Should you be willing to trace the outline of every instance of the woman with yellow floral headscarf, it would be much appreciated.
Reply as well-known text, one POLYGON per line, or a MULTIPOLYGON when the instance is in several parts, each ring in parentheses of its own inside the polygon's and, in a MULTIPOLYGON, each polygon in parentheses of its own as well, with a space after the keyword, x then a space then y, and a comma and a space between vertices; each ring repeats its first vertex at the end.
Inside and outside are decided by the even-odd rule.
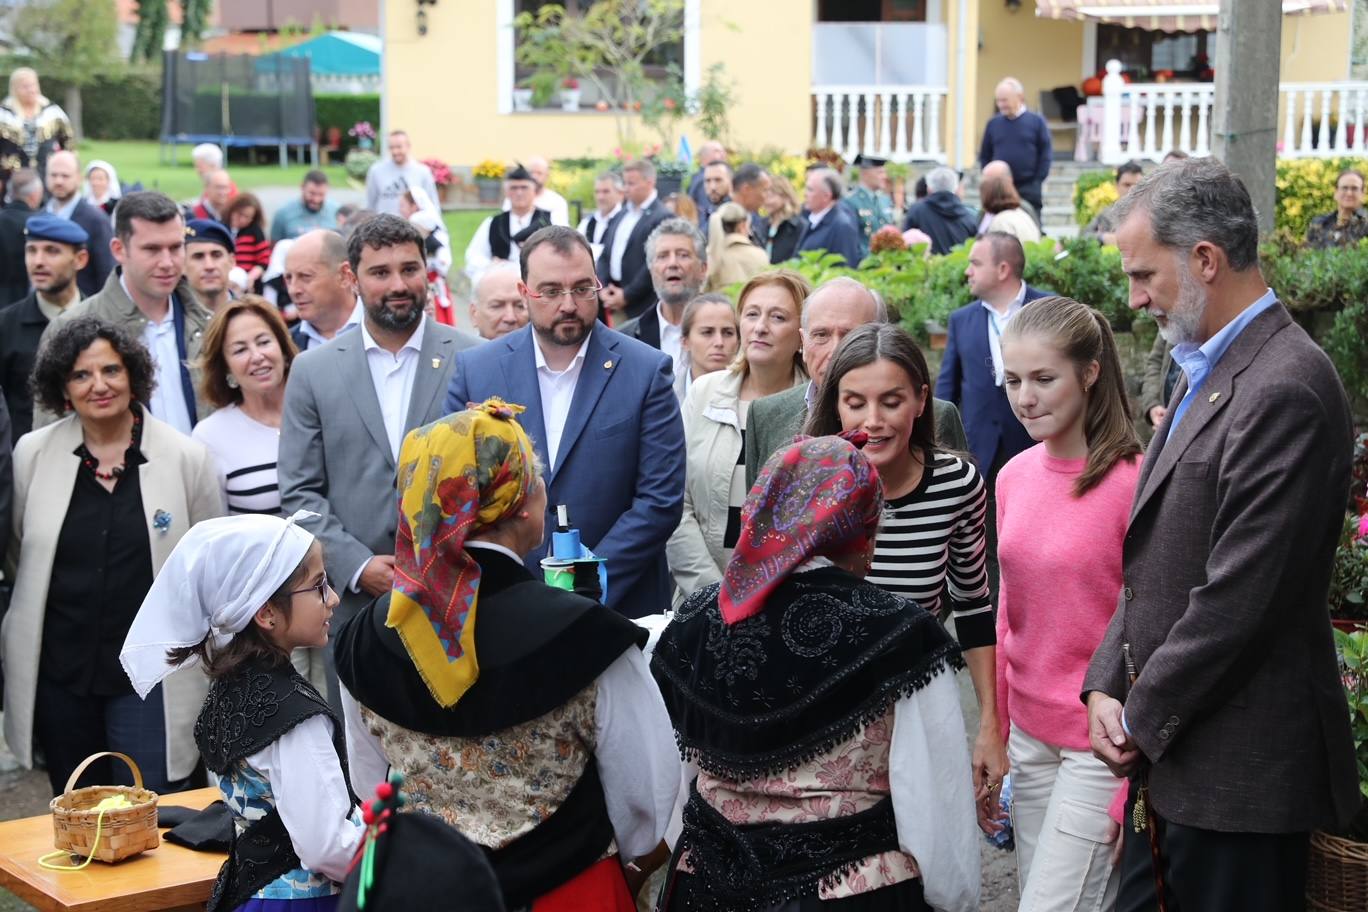
MULTIPOLYGON (((532 443, 516 419, 523 407, 493 399, 410 432, 403 443, 398 468, 399 517, 394 588, 342 627, 334 640, 354 787, 365 795, 393 769, 404 774, 408 808, 437 815, 488 850, 508 908, 613 910, 635 908, 623 865, 656 852, 670 818, 679 782, 679 760, 666 711, 640 650, 647 633, 593 600, 545 585, 525 568, 523 560, 543 539, 548 500, 532 443)), ((642 871, 633 866, 631 883, 639 886, 642 871)))

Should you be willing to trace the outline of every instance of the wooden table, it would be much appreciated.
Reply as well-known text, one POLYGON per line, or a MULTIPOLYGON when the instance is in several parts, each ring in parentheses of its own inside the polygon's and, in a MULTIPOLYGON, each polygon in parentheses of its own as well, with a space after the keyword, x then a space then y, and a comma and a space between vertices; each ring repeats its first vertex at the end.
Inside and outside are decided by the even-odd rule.
MULTIPOLYGON (((37 859, 53 850, 53 826, 50 814, 0 823, 0 885, 43 912, 151 912, 155 910, 202 909, 210 895, 216 876, 226 856, 220 853, 195 851, 162 841, 159 848, 112 865, 97 860, 78 872, 54 872, 38 866, 37 859)), ((203 808, 221 797, 217 788, 206 788, 161 797, 158 804, 203 808)))

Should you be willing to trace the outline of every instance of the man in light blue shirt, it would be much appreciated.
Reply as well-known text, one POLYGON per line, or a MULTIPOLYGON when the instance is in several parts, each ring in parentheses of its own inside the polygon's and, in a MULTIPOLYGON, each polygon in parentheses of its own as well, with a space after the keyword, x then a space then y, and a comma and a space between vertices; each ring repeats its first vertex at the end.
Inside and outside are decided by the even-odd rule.
POLYGON ((306 174, 301 187, 301 198, 283 206, 273 217, 271 227, 271 239, 273 243, 287 239, 293 240, 312 230, 320 228, 338 230, 338 205, 327 199, 329 182, 325 172, 312 170, 306 174))

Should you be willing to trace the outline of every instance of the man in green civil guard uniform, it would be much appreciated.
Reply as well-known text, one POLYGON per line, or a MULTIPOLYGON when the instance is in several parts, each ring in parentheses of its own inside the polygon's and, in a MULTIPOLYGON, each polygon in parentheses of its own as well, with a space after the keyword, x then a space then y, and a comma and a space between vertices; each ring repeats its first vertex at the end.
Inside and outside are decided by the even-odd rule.
POLYGON ((870 240, 874 233, 884 226, 894 223, 892 198, 885 189, 887 182, 886 159, 860 154, 853 163, 859 168, 858 185, 847 195, 846 200, 855 213, 861 228, 861 257, 868 254, 870 240))

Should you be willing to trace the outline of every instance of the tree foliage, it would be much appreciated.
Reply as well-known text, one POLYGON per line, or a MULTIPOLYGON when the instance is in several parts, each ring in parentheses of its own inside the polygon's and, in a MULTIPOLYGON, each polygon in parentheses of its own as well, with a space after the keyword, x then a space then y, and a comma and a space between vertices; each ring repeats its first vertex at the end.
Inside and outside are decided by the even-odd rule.
POLYGON ((115 39, 117 28, 113 3, 90 3, 86 0, 37 0, 14 9, 9 29, 17 46, 24 49, 39 73, 59 75, 72 85, 84 85, 106 70, 117 57, 115 39))
POLYGON ((185 47, 198 45, 201 40, 210 16, 212 12, 213 0, 180 0, 182 11, 181 46, 185 47))
POLYGON ((161 59, 169 17, 166 0, 137 0, 137 14, 138 20, 130 59, 137 60, 157 61, 161 59))

